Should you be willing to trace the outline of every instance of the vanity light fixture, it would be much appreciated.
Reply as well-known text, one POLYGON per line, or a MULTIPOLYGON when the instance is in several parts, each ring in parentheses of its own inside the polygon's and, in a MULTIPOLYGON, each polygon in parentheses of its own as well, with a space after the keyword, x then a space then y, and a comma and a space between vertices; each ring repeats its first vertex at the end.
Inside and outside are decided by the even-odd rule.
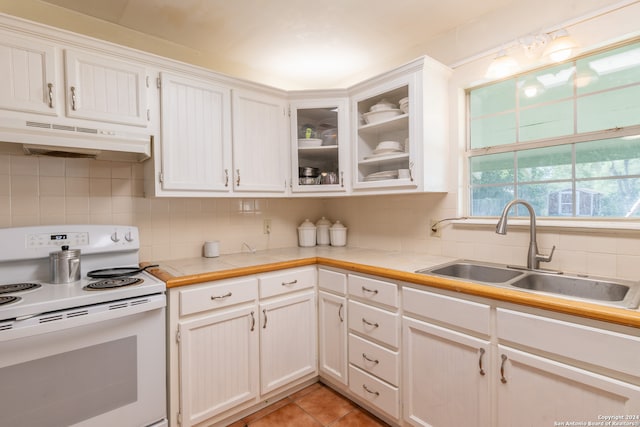
POLYGON ((575 48, 577 47, 577 44, 565 29, 562 29, 553 33, 549 34, 550 40, 547 44, 543 53, 543 57, 548 58, 554 62, 561 62, 571 57, 575 48))
POLYGON ((489 66, 485 75, 486 78, 493 79, 498 79, 506 77, 512 75, 516 73, 520 70, 520 66, 516 59, 506 54, 507 53, 503 50, 498 53, 489 66))

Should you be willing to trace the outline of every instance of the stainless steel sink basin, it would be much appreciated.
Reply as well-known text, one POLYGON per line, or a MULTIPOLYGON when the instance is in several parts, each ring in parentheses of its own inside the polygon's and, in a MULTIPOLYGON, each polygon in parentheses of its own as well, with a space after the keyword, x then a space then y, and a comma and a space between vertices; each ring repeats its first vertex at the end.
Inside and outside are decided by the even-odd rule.
POLYGON ((629 281, 590 277, 578 277, 559 274, 541 272, 537 270, 520 269, 480 262, 462 260, 446 264, 416 271, 417 273, 463 280, 470 282, 476 282, 504 288, 518 289, 534 293, 543 293, 576 300, 582 300, 595 302, 606 305, 634 309, 640 305, 640 282, 629 281))
POLYGON ((595 280, 583 278, 531 273, 511 283, 511 286, 528 290, 545 292, 550 293, 608 302, 624 301, 631 290, 631 287, 626 285, 607 281, 595 280))
POLYGON ((416 272, 423 273, 432 274, 456 278, 465 279, 475 282, 500 283, 506 282, 524 274, 522 271, 514 270, 506 268, 483 265, 467 262, 456 262, 439 268, 422 270, 416 272))

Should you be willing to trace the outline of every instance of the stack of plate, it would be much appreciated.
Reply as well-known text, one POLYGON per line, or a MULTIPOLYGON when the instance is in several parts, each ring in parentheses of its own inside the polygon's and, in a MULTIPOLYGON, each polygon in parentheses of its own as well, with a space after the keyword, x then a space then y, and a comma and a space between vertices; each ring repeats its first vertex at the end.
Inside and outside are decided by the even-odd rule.
POLYGON ((391 155, 404 152, 404 148, 400 142, 396 141, 381 141, 376 147, 373 151, 371 155, 365 157, 365 159, 370 159, 385 156, 391 155))
POLYGON ((409 98, 407 97, 403 98, 399 101, 399 107, 403 114, 408 114, 409 110, 409 98))
POLYGON ((364 181, 366 182, 371 181, 376 181, 393 179, 397 179, 398 177, 398 170, 390 170, 388 171, 382 171, 374 173, 372 173, 364 177, 364 181))

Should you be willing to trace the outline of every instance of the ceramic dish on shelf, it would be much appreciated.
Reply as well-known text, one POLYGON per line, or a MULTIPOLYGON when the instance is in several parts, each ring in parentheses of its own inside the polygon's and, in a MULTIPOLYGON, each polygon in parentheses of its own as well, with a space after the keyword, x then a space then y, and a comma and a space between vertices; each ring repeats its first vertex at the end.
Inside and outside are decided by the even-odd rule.
POLYGON ((407 154, 402 151, 389 151, 391 152, 387 152, 378 154, 374 154, 366 156, 364 156, 363 160, 370 160, 374 159, 381 160, 387 158, 393 158, 398 156, 399 155, 403 155, 407 154))
POLYGON ((382 121, 391 119, 402 114, 401 109, 391 109, 387 110, 369 112, 362 115, 367 124, 377 123, 382 121))
POLYGON ((388 150, 403 151, 403 147, 401 143, 397 141, 394 141, 391 140, 387 141, 382 141, 378 143, 374 151, 374 153, 384 150, 388 150))
POLYGON ((397 109, 397 105, 390 102, 385 99, 383 99, 371 107, 370 107, 369 111, 371 112, 386 111, 388 110, 397 109))
POLYGON ((318 147, 322 145, 322 139, 314 138, 302 138, 298 139, 298 146, 302 148, 318 147))
POLYGON ((364 177, 364 181, 374 181, 392 179, 397 179, 398 177, 398 170, 390 170, 388 171, 382 171, 374 173, 372 173, 364 177))

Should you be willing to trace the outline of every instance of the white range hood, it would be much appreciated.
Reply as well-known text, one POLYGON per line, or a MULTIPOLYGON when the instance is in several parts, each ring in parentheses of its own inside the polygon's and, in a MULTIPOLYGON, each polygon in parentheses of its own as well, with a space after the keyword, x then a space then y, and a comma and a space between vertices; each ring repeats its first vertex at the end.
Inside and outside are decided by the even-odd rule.
POLYGON ((34 155, 47 155, 61 157, 85 157, 103 160, 132 161, 141 162, 151 157, 153 137, 144 131, 123 131, 114 129, 76 126, 59 124, 52 121, 29 121, 13 118, 0 118, 0 142, 22 144, 24 153, 34 155))

